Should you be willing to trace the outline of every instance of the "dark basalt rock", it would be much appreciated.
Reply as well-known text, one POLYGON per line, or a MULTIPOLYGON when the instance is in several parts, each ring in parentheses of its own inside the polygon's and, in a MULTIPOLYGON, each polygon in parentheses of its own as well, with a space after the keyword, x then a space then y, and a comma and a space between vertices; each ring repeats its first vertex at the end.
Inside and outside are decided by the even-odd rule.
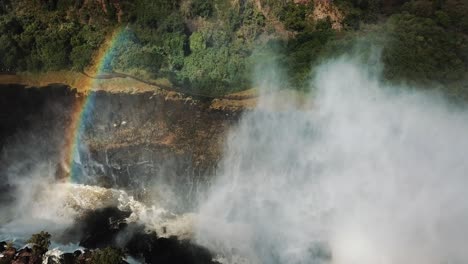
POLYGON ((209 263, 218 263, 213 261, 213 257, 207 249, 193 244, 188 241, 181 241, 174 237, 169 238, 159 238, 153 241, 149 246, 149 250, 142 252, 146 263, 171 263, 175 264, 192 263, 202 264, 209 263))
MULTIPOLYGON (((133 223, 128 224, 124 221, 131 213, 121 211, 116 208, 106 208, 86 213, 84 217, 80 218, 71 232, 81 233, 80 246, 92 249, 97 249, 111 246, 112 247, 122 248, 126 254, 145 261, 147 263, 182 263, 186 264, 197 263, 217 263, 212 261, 213 257, 208 250, 200 246, 194 244, 186 240, 181 241, 176 237, 164 238, 160 237, 154 232, 149 233, 145 231, 144 226, 133 223)), ((83 253, 80 251, 76 251, 72 254, 68 254, 67 258, 76 260, 80 263, 88 263, 91 253, 87 251, 83 253)), ((62 263, 71 263, 69 262, 59 262, 62 263)))
POLYGON ((130 212, 125 212, 121 211, 116 208, 105 208, 86 213, 84 217, 78 220, 77 228, 79 230, 75 230, 82 234, 79 245, 88 248, 103 248, 112 245, 117 235, 126 225, 125 220, 130 214, 130 212))
POLYGON ((13 264, 42 264, 42 256, 38 254, 37 254, 31 249, 27 247, 26 247, 22 249, 18 251, 18 252, 13 259, 14 260, 10 263, 13 264))
POLYGON ((213 257, 211 253, 206 249, 200 246, 194 244, 187 240, 180 240, 176 237, 164 238, 160 237, 154 232, 149 233, 145 231, 143 226, 129 225, 124 231, 124 236, 129 237, 125 244, 125 248, 129 255, 136 257, 134 258, 142 259, 147 263, 204 263, 218 263, 212 261, 213 257))
POLYGON ((78 258, 83 252, 81 250, 77 250, 73 252, 73 256, 76 258, 78 258))
POLYGON ((0 243, 0 253, 2 253, 7 247, 7 242, 3 241, 1 242, 0 243))
POLYGON ((61 255, 61 258, 59 262, 61 264, 74 264, 75 262, 75 255, 72 253, 65 253, 61 255))
POLYGON ((82 264, 84 264, 91 263, 92 253, 91 251, 87 250, 86 249, 83 253, 76 257, 75 263, 82 264))
POLYGON ((17 251, 14 247, 6 248, 7 243, 5 242, 1 242, 3 246, 1 250, 2 257, 0 257, 0 264, 2 264, 11 263, 15 256, 17 252, 17 251))

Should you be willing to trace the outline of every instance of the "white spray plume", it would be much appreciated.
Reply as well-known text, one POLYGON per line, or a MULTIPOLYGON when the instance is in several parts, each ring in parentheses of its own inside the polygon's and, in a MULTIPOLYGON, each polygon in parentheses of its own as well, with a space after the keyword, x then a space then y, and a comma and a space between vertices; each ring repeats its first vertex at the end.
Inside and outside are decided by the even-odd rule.
MULTIPOLYGON (((244 115, 238 126, 232 131, 227 141, 221 170, 207 198, 202 202, 196 225, 196 240, 221 255, 226 262, 240 263, 239 256, 249 263, 406 264, 468 263, 468 235, 468 193, 468 111, 452 106, 438 95, 407 88, 389 87, 382 84, 373 70, 349 59, 339 59, 321 66, 311 84, 317 89, 312 98, 307 99, 313 107, 307 109, 292 107, 269 110, 276 107, 269 104, 295 105, 285 97, 261 99, 257 109, 244 115)), ((271 89, 275 82, 264 81, 264 89, 271 89)))

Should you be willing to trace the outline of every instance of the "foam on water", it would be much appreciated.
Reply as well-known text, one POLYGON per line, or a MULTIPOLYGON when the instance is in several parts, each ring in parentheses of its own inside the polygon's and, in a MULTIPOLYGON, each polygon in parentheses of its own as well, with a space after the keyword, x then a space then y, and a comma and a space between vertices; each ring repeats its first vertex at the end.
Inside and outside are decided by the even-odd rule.
POLYGON ((135 199, 134 197, 123 190, 78 184, 66 183, 51 184, 37 192, 34 196, 35 200, 30 200, 26 211, 22 212, 18 217, 0 228, 0 241, 11 241, 21 244, 32 234, 44 230, 49 231, 52 235, 58 234, 73 224, 74 220, 87 211, 92 210, 109 207, 115 207, 123 211, 131 212, 130 216, 125 220, 129 223, 137 223, 144 224, 148 231, 155 231, 161 237, 177 236, 183 239, 192 237, 192 230, 193 214, 188 214, 178 215, 156 205, 142 202, 135 199))

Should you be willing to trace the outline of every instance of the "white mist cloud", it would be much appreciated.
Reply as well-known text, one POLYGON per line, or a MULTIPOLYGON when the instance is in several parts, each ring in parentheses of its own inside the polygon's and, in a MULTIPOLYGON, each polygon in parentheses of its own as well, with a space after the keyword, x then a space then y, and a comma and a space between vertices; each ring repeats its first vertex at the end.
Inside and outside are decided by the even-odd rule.
POLYGON ((39 162, 26 170, 16 170, 11 168, 20 167, 22 165, 11 165, 8 182, 11 188, 10 193, 14 196, 14 200, 0 210, 1 220, 0 225, 0 241, 16 241, 20 243, 16 246, 21 246, 32 234, 45 230, 56 236, 62 233, 67 227, 71 226, 77 211, 66 203, 66 198, 68 195, 68 188, 64 188, 64 186, 55 184, 55 180, 52 173, 53 169, 49 164, 39 162), (20 175, 18 171, 22 172, 20 175))
MULTIPOLYGON (((312 98, 305 99, 313 106, 309 109, 275 107, 279 104, 293 106, 293 102, 284 97, 261 99, 260 107, 244 115, 240 123, 229 136, 220 172, 206 200, 202 202, 197 223, 197 241, 228 258, 243 256, 253 263, 300 263, 371 264, 408 263, 414 264, 467 263, 468 227, 468 205, 467 201, 468 177, 468 111, 450 105, 438 95, 407 88, 387 87, 380 82, 374 71, 351 60, 341 59, 321 66, 311 84, 318 89, 312 98)), ((274 85, 275 78, 264 77, 264 88, 274 85)))

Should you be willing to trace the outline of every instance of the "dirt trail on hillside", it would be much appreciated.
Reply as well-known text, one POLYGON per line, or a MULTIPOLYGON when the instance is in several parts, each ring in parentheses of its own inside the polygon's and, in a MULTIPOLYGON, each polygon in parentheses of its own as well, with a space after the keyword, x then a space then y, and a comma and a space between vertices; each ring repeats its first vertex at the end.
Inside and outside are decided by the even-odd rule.
POLYGON ((187 103, 191 102, 194 103, 200 102, 207 103, 211 109, 227 109, 235 111, 246 109, 252 109, 256 105, 258 95, 254 89, 217 97, 199 94, 172 87, 168 85, 145 80, 140 78, 122 73, 112 73, 93 76, 84 73, 68 71, 58 71, 38 74, 28 73, 8 73, 0 74, 0 84, 18 84, 33 87, 44 87, 53 84, 65 84, 76 90, 81 94, 85 94, 91 91, 105 91, 110 93, 123 94, 133 94, 150 93, 163 96, 168 100, 181 100, 187 103))

